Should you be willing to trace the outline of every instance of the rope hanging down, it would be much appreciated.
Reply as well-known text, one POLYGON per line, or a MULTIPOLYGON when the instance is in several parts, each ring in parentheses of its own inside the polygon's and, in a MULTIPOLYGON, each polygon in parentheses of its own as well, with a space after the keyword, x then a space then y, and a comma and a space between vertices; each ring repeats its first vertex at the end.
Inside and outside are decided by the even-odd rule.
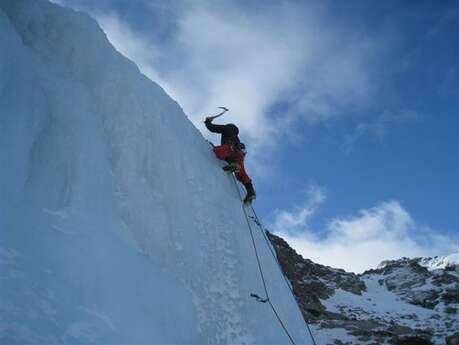
POLYGON ((251 224, 245 207, 243 203, 243 199, 238 185, 234 176, 232 174, 233 181, 238 192, 239 197, 242 203, 242 208, 249 228, 252 242, 261 279, 262 279, 263 286, 266 298, 262 300, 258 295, 252 294, 252 297, 258 297, 260 300, 260 302, 268 303, 269 304, 279 323, 288 337, 290 341, 293 345, 297 345, 296 344, 279 315, 277 311, 269 298, 269 294, 267 288, 265 279, 257 249, 255 241, 251 224))
MULTIPOLYGON (((285 275, 283 271, 279 261, 277 255, 274 250, 270 241, 266 234, 267 229, 263 225, 260 220, 253 206, 250 205, 252 212, 254 216, 250 216, 250 217, 260 229, 262 234, 269 249, 278 266, 279 269, 287 285, 291 292, 296 301, 296 298, 291 283, 285 275)), ((309 333, 314 345, 318 345, 317 344, 307 321, 303 318, 309 333)), ((297 302, 297 306, 301 314, 302 314, 300 307, 297 302)))

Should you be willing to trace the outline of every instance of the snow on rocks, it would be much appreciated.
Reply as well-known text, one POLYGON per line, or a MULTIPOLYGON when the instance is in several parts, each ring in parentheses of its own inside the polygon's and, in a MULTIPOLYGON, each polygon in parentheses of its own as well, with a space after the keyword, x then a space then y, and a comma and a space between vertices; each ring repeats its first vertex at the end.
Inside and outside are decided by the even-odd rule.
POLYGON ((269 237, 275 248, 280 262, 285 274, 291 282, 298 302, 302 307, 303 316, 309 322, 313 323, 313 330, 324 343, 349 344, 432 344, 444 345, 447 338, 454 339, 454 333, 459 327, 459 279, 454 275, 459 266, 454 262, 455 254, 446 258, 406 258, 382 262, 377 269, 367 271, 359 275, 317 264, 300 256, 282 239, 270 233, 269 237))

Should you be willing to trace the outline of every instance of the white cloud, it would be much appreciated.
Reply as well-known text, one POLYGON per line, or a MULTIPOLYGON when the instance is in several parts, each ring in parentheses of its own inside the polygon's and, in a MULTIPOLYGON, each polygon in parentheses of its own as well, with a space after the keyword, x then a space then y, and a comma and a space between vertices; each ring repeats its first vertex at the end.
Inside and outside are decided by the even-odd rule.
POLYGON ((272 227, 274 229, 281 229, 285 233, 294 234, 298 231, 308 226, 308 222, 314 214, 319 206, 325 201, 326 197, 324 189, 315 185, 309 187, 307 194, 307 202, 301 207, 296 207, 293 212, 289 212, 284 210, 276 211, 276 216, 275 221, 272 227))
POLYGON ((257 142, 263 141, 274 128, 266 116, 269 107, 278 99, 280 94, 290 89, 297 73, 302 69, 304 58, 304 43, 300 34, 301 29, 295 21, 286 24, 286 18, 282 16, 276 18, 270 13, 248 16, 238 9, 215 8, 197 6, 188 12, 180 23, 179 41, 186 50, 190 61, 175 76, 184 102, 193 114, 200 114, 221 104, 227 104, 232 109, 231 120, 239 124, 243 130, 257 142), (204 87, 199 90, 204 92, 199 94, 190 92, 187 83, 179 78, 187 79, 192 78, 193 82, 204 87))
POLYGON ((317 229, 311 229, 306 220, 311 218, 315 212, 311 212, 311 201, 307 201, 303 208, 299 208, 292 212, 284 211, 277 215, 273 225, 272 230, 286 239, 291 246, 305 257, 319 263, 359 273, 367 269, 374 268, 383 260, 400 258, 404 256, 409 257, 443 255, 459 251, 459 244, 450 239, 416 223, 405 209, 396 201, 383 202, 373 208, 361 210, 356 216, 333 219, 322 232, 323 236, 318 236, 317 229), (307 213, 307 217, 301 216, 307 213))
POLYGON ((347 107, 359 107, 369 102, 377 81, 372 74, 373 65, 384 43, 374 41, 361 33, 353 32, 343 26, 338 27, 328 15, 324 4, 283 2, 277 4, 263 5, 263 11, 230 3, 203 1, 187 2, 186 10, 179 9, 172 25, 176 28, 166 42, 157 42, 142 34, 133 30, 129 24, 112 13, 108 15, 93 12, 111 41, 118 50, 137 63, 144 74, 161 84, 171 96, 179 102, 198 128, 202 128, 202 118, 223 104, 232 110, 225 120, 237 123, 240 127, 243 140, 250 144, 252 150, 268 156, 272 154, 271 150, 282 137, 290 135, 299 119, 315 122, 347 114, 347 107), (284 105, 276 114, 272 113, 279 101, 284 105))
POLYGON ((355 35, 333 25, 327 20, 324 9, 318 5, 298 5, 291 3, 264 7, 262 12, 251 12, 235 6, 221 5, 213 6, 200 2, 186 12, 179 23, 178 43, 186 52, 187 59, 171 78, 181 101, 190 113, 200 116, 219 105, 226 104, 232 109, 232 119, 241 126, 243 133, 251 138, 252 144, 266 146, 289 132, 295 119, 302 118, 311 122, 345 114, 344 110, 348 105, 367 104, 376 81, 371 82, 371 60, 378 49, 375 43, 363 35, 355 35), (277 114, 281 122, 291 126, 281 126, 270 118, 270 111, 277 102, 288 104, 290 110, 282 109, 283 114, 277 114), (190 89, 190 84, 199 86, 190 89))

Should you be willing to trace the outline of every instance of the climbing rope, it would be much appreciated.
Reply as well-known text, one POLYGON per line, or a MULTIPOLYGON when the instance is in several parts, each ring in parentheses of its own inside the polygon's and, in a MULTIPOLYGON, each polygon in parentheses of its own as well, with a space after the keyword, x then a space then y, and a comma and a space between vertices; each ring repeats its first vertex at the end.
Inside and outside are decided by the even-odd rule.
MULTIPOLYGON (((250 205, 252 212, 254 216, 251 216, 251 218, 260 229, 262 234, 269 249, 272 255, 275 260, 282 275, 286 284, 290 290, 295 299, 296 299, 291 283, 285 275, 279 261, 276 253, 275 253, 270 241, 266 234, 267 229, 264 227, 259 218, 253 206, 254 205, 250 205)), ((317 344, 311 330, 310 326, 307 321, 303 318, 309 333, 314 345, 318 345, 317 344)), ((299 306, 297 302, 297 304, 298 308, 301 314, 301 311, 299 306)))
POLYGON ((283 277, 286 284, 289 288, 293 295, 294 297, 293 288, 291 284, 291 283, 285 275, 281 265, 278 259, 277 255, 274 251, 272 244, 266 234, 266 230, 262 224, 258 219, 254 209, 252 205, 251 206, 250 206, 254 214, 254 216, 249 216, 260 229, 264 239, 269 249, 271 254, 275 260, 276 263, 283 277))
POLYGON ((293 345, 297 345, 296 344, 279 315, 276 309, 270 300, 268 291, 258 252, 255 241, 251 224, 245 207, 244 206, 243 199, 238 185, 234 175, 232 175, 235 186, 238 192, 239 197, 242 203, 242 207, 250 232, 250 234, 257 262, 258 268, 263 285, 264 290, 266 298, 262 300, 257 294, 251 294, 251 296, 256 298, 258 301, 266 303, 267 302, 270 306, 279 323, 288 337, 290 341, 293 345))

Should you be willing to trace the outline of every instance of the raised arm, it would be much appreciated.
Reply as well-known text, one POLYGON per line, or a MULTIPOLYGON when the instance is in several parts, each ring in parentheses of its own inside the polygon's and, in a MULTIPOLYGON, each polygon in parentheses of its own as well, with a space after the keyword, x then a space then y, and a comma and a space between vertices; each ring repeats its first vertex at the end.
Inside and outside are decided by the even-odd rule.
POLYGON ((222 134, 226 132, 226 125, 221 125, 213 124, 211 119, 207 117, 204 123, 208 130, 214 133, 217 133, 222 134))

